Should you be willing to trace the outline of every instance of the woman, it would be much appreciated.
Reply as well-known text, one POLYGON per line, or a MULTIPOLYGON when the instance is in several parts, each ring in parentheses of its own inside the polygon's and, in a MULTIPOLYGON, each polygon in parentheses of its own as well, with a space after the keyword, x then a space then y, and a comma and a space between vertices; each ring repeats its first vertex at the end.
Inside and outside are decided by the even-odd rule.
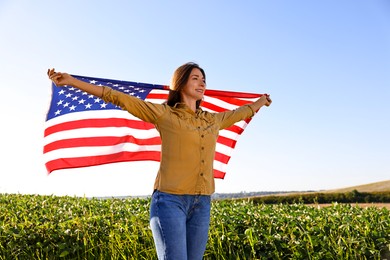
POLYGON ((213 164, 216 143, 219 130, 226 128, 237 122, 253 116, 262 106, 269 106, 272 102, 269 96, 263 95, 254 103, 240 107, 236 110, 214 113, 203 111, 200 106, 206 87, 206 76, 204 70, 195 63, 187 63, 177 68, 174 73, 167 102, 163 104, 158 104, 147 102, 104 86, 97 86, 79 80, 65 73, 54 72, 54 69, 48 70, 48 77, 58 86, 73 86, 121 107, 140 119, 154 124, 161 137, 161 154, 160 167, 155 181, 150 210, 150 223, 159 259, 171 259, 175 260, 188 259, 202 259, 207 243, 210 218, 210 196, 214 191, 213 164))

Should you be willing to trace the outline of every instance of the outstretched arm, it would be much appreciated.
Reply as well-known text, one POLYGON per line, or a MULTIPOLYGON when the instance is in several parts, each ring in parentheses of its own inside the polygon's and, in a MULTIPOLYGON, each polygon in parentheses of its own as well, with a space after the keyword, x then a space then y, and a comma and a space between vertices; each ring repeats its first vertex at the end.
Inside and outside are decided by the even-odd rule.
POLYGON ((267 107, 271 105, 272 101, 269 95, 265 94, 264 93, 258 100, 251 104, 251 108, 252 107, 254 111, 258 111, 261 107, 265 105, 267 107))
POLYGON ((66 73, 57 72, 56 73, 54 69, 49 69, 47 73, 48 76, 53 82, 56 86, 63 86, 67 85, 75 87, 88 93, 98 97, 102 97, 103 93, 103 88, 102 86, 98 86, 79 80, 66 73))
POLYGON ((220 129, 224 129, 229 127, 235 123, 242 120, 252 117, 262 106, 269 106, 272 102, 272 101, 269 96, 270 95, 264 94, 259 99, 252 103, 246 104, 248 105, 243 105, 233 110, 230 110, 218 113, 215 114, 215 118, 219 121, 220 127, 220 129))

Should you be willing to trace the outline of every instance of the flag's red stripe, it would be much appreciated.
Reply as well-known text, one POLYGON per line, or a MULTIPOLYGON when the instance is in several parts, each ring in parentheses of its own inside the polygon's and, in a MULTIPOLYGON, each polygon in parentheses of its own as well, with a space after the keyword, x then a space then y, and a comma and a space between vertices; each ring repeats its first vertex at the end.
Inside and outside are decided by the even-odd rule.
POLYGON ((165 93, 149 93, 147 97, 147 99, 167 99, 168 97, 168 91, 165 95, 165 93))
MULTIPOLYGON (((215 104, 205 101, 202 101, 201 106, 205 108, 209 109, 216 112, 221 112, 225 111, 230 110, 230 109, 215 105, 215 104)), ((252 102, 247 102, 249 103, 245 103, 247 104, 254 103, 252 102)), ((250 118, 249 119, 250 121, 250 118)))
MULTIPOLYGON (((219 106, 213 103, 208 102, 206 101, 202 101, 201 106, 205 108, 207 108, 213 111, 218 112, 222 112, 230 109, 219 106)), ((247 101, 242 104, 243 105, 252 103, 254 102, 247 101)), ((235 104, 232 102, 227 102, 238 107, 240 105, 235 104)))
POLYGON ((260 94, 250 93, 239 92, 227 91, 216 90, 206 89, 205 94, 205 95, 209 96, 218 97, 216 98, 223 97, 230 97, 234 96, 236 98, 257 98, 263 95, 260 94))
POLYGON ((231 157, 227 155, 216 151, 215 154, 214 160, 216 160, 225 164, 227 164, 229 161, 231 157))
POLYGON ((76 120, 58 124, 46 128, 44 132, 45 137, 51 134, 58 132, 76 129, 83 128, 112 127, 126 127, 138 129, 143 129, 147 130, 155 128, 154 124, 149 123, 139 120, 135 120, 120 118, 106 118, 100 119, 88 119, 76 120))
POLYGON ((218 170, 216 169, 214 169, 213 174, 214 174, 214 178, 224 179, 226 173, 218 170))
POLYGON ((236 106, 240 106, 248 104, 253 103, 253 101, 244 100, 230 97, 215 97, 218 99, 225 102, 236 106))
POLYGON ((222 112, 228 110, 227 108, 224 108, 216 105, 212 103, 206 101, 202 101, 201 106, 205 108, 209 109, 216 112, 222 112))
POLYGON ((241 135, 244 130, 244 129, 238 126, 234 125, 231 126, 225 129, 230 131, 238 134, 241 135))
POLYGON ((107 155, 95 156, 82 157, 58 159, 50 161, 46 163, 46 167, 49 173, 56 170, 83 167, 89 166, 98 165, 109 163, 121 162, 132 161, 140 161, 144 160, 155 161, 160 161, 160 152, 152 151, 144 151, 140 152, 123 152, 112 154, 107 155))
POLYGON ((145 139, 138 139, 130 135, 125 136, 117 137, 114 136, 100 137, 93 137, 77 138, 67 139, 55 141, 51 143, 44 146, 44 153, 59 149, 66 148, 83 147, 106 146, 110 146, 127 143, 133 143, 139 145, 161 145, 161 141, 160 137, 156 137, 145 139))
POLYGON ((217 141, 217 143, 219 143, 227 146, 233 148, 235 147, 237 141, 223 136, 219 135, 217 141))

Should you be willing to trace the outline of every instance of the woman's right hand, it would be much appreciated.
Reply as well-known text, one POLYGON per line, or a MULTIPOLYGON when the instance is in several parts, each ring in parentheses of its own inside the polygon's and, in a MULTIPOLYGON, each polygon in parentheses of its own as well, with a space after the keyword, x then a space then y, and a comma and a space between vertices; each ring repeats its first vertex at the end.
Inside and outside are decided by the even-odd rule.
POLYGON ((54 69, 48 69, 47 74, 50 80, 57 86, 73 85, 72 84, 72 83, 74 79, 73 77, 66 73, 57 72, 56 73, 54 69))

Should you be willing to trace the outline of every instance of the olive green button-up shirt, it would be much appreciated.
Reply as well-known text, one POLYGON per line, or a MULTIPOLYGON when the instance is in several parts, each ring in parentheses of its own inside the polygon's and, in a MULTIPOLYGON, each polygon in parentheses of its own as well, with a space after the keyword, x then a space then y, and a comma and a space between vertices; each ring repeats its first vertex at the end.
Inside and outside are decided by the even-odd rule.
POLYGON ((197 109, 195 113, 187 105, 179 103, 174 107, 171 107, 166 104, 158 104, 145 101, 112 89, 108 87, 104 87, 102 99, 106 102, 110 102, 118 106, 144 121, 154 124, 160 135, 161 139, 161 156, 160 165, 154 185, 154 189, 173 194, 191 194, 210 195, 215 192, 215 187, 213 173, 213 163, 217 138, 220 130, 228 127, 237 122, 253 116, 255 112, 250 104, 240 107, 235 110, 216 113, 212 113, 197 109))

